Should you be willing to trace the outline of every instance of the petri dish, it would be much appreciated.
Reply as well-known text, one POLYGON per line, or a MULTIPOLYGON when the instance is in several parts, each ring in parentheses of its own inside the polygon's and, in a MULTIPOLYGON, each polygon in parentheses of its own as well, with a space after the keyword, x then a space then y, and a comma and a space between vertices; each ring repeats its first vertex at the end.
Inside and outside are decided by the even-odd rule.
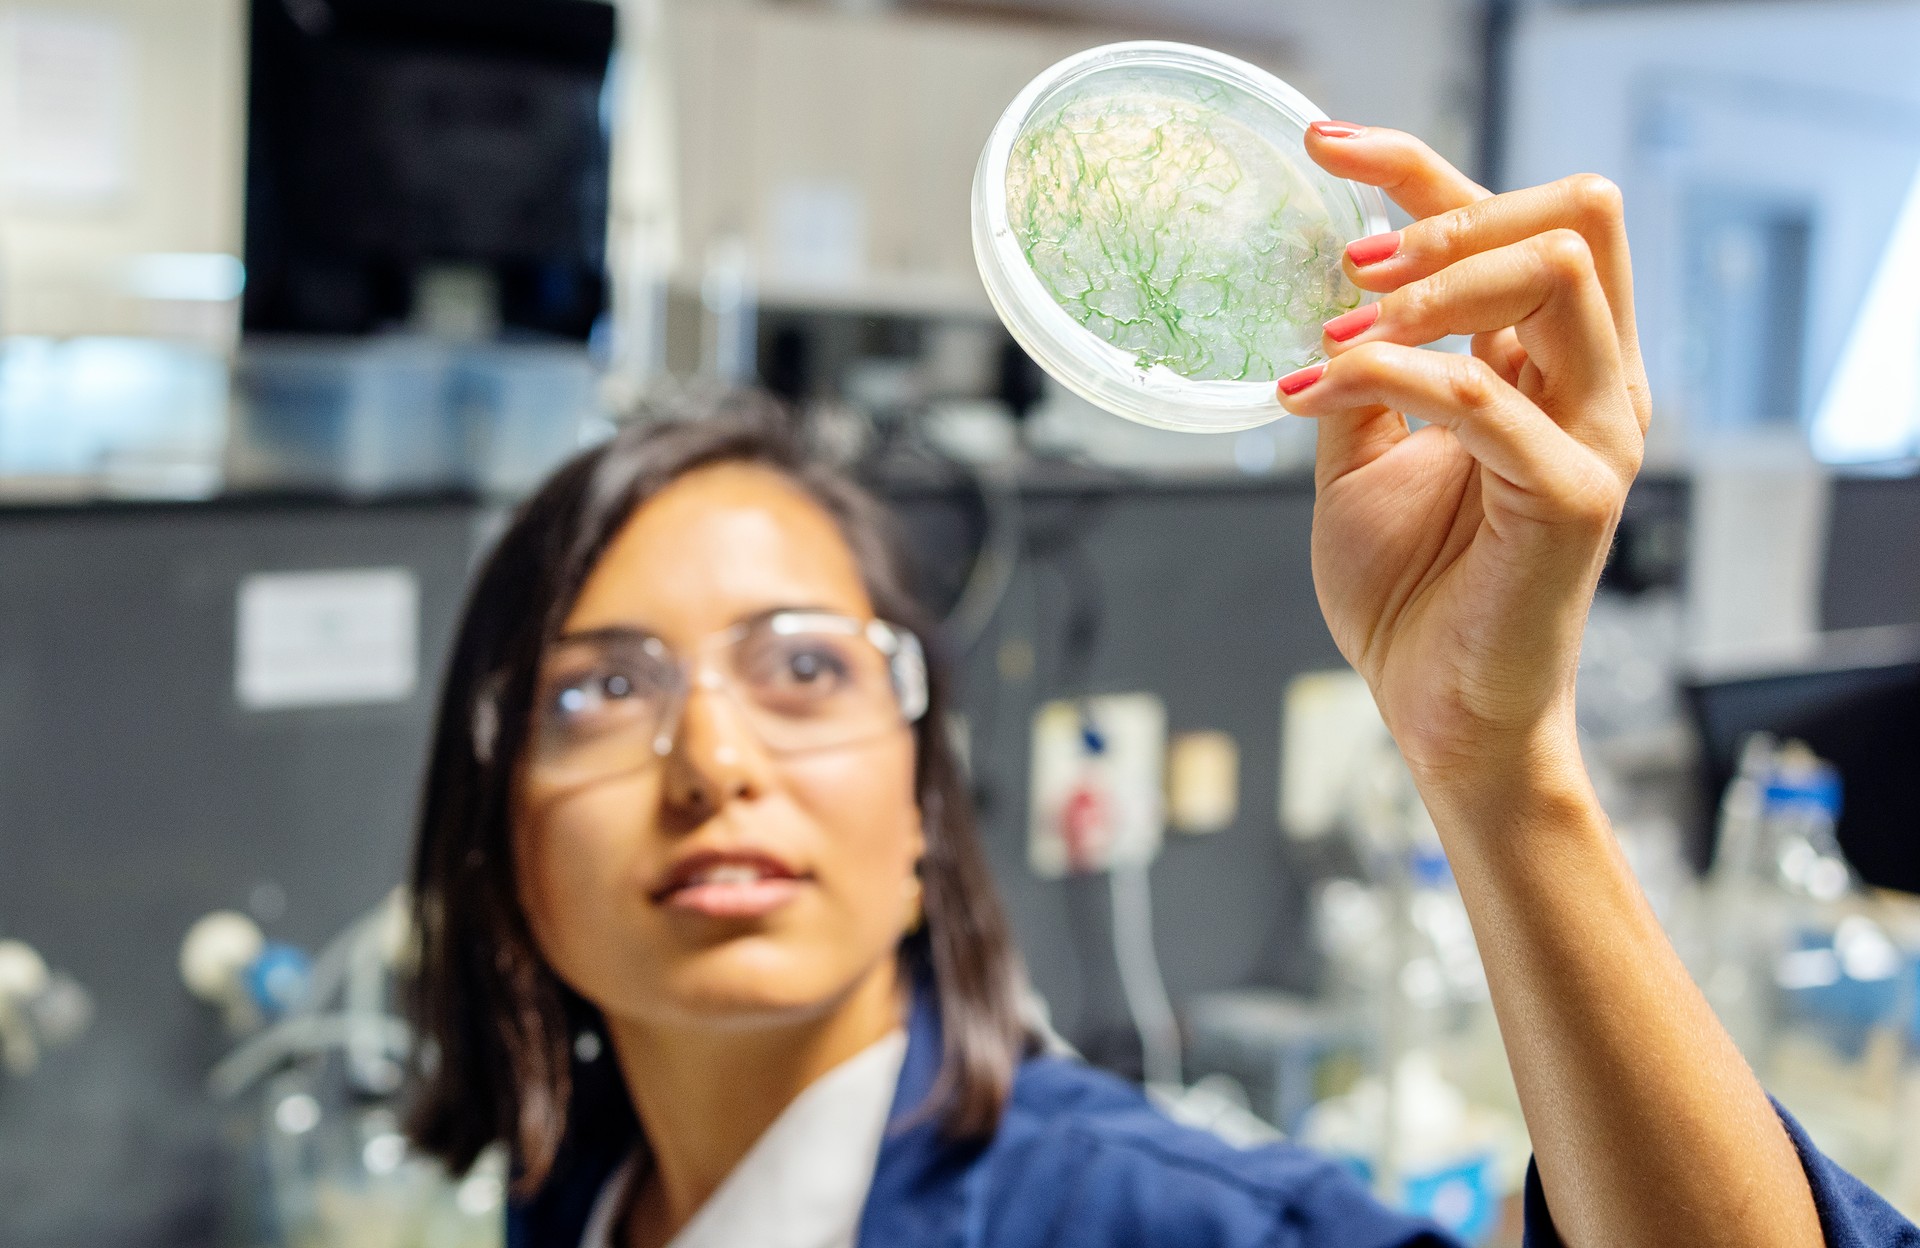
POLYGON ((1349 241, 1388 230, 1385 202, 1377 190, 1334 177, 1313 164, 1303 148, 1306 127, 1326 116, 1294 88, 1260 68, 1209 49, 1167 42, 1125 42, 1094 48, 1063 60, 1030 83, 1007 108, 988 139, 973 184, 972 231, 975 256, 989 299, 1016 341, 1063 386, 1107 411, 1144 424, 1177 430, 1225 432, 1250 428, 1283 416, 1273 384, 1289 372, 1322 359, 1320 326, 1369 298, 1345 279, 1340 260, 1349 241))

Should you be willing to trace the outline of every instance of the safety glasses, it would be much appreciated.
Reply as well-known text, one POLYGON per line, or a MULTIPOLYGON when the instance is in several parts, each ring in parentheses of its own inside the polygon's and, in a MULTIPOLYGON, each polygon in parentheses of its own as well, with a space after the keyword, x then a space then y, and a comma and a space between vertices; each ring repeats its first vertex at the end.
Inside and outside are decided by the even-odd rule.
POLYGON ((770 753, 785 755, 846 747, 920 720, 928 705, 927 671, 923 650, 914 634, 886 622, 815 611, 782 610, 749 620, 704 639, 690 655, 678 655, 656 636, 624 627, 570 634, 553 645, 543 659, 536 695, 530 762, 535 779, 544 785, 576 787, 642 769, 669 753, 689 696, 696 687, 724 697, 770 753))

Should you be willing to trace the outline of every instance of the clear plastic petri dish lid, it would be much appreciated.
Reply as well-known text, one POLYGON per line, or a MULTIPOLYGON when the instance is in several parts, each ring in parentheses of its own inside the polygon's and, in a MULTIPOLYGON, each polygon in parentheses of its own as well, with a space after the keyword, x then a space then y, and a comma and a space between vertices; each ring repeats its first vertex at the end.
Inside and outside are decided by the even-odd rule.
POLYGON ((1304 153, 1305 128, 1326 116, 1288 84, 1257 67, 1208 49, 1166 42, 1126 42, 1098 47, 1067 58, 1035 79, 1012 102, 988 138, 973 184, 972 231, 976 261, 994 309, 1021 346, 1062 385, 1101 408, 1147 425, 1179 430, 1224 432, 1252 427, 1283 416, 1274 382, 1321 358, 1321 324, 1366 299, 1340 269, 1346 244, 1389 228, 1380 192, 1325 173, 1304 153))

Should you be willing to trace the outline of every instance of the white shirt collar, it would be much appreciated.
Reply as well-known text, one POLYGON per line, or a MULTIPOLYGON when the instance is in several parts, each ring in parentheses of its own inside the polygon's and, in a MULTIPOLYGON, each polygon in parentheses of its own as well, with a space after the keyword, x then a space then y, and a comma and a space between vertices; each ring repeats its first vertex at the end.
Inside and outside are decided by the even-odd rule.
MULTIPOLYGON (((781 1112, 703 1206, 672 1240, 668 1248, 729 1248, 748 1243, 764 1248, 853 1248, 907 1048, 906 1032, 897 1030, 815 1080, 781 1112)), ((608 1179, 595 1202, 580 1248, 615 1248, 611 1237, 636 1165, 631 1158, 608 1179)))

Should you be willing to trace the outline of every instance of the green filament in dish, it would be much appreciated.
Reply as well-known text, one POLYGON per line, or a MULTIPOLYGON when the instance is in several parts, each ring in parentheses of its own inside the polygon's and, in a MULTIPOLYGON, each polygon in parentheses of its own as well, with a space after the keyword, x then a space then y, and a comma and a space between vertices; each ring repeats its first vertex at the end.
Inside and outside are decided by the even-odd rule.
POLYGON ((1006 179, 1009 219, 1031 268, 1059 305, 1097 336, 1132 355, 1142 371, 1159 364, 1195 382, 1271 380, 1320 357, 1321 323, 1361 302, 1340 268, 1344 243, 1317 188, 1273 141, 1229 114, 1236 93, 1223 86, 1168 83, 1149 90, 1088 87, 1044 111, 1025 127, 1012 148, 1006 179))

